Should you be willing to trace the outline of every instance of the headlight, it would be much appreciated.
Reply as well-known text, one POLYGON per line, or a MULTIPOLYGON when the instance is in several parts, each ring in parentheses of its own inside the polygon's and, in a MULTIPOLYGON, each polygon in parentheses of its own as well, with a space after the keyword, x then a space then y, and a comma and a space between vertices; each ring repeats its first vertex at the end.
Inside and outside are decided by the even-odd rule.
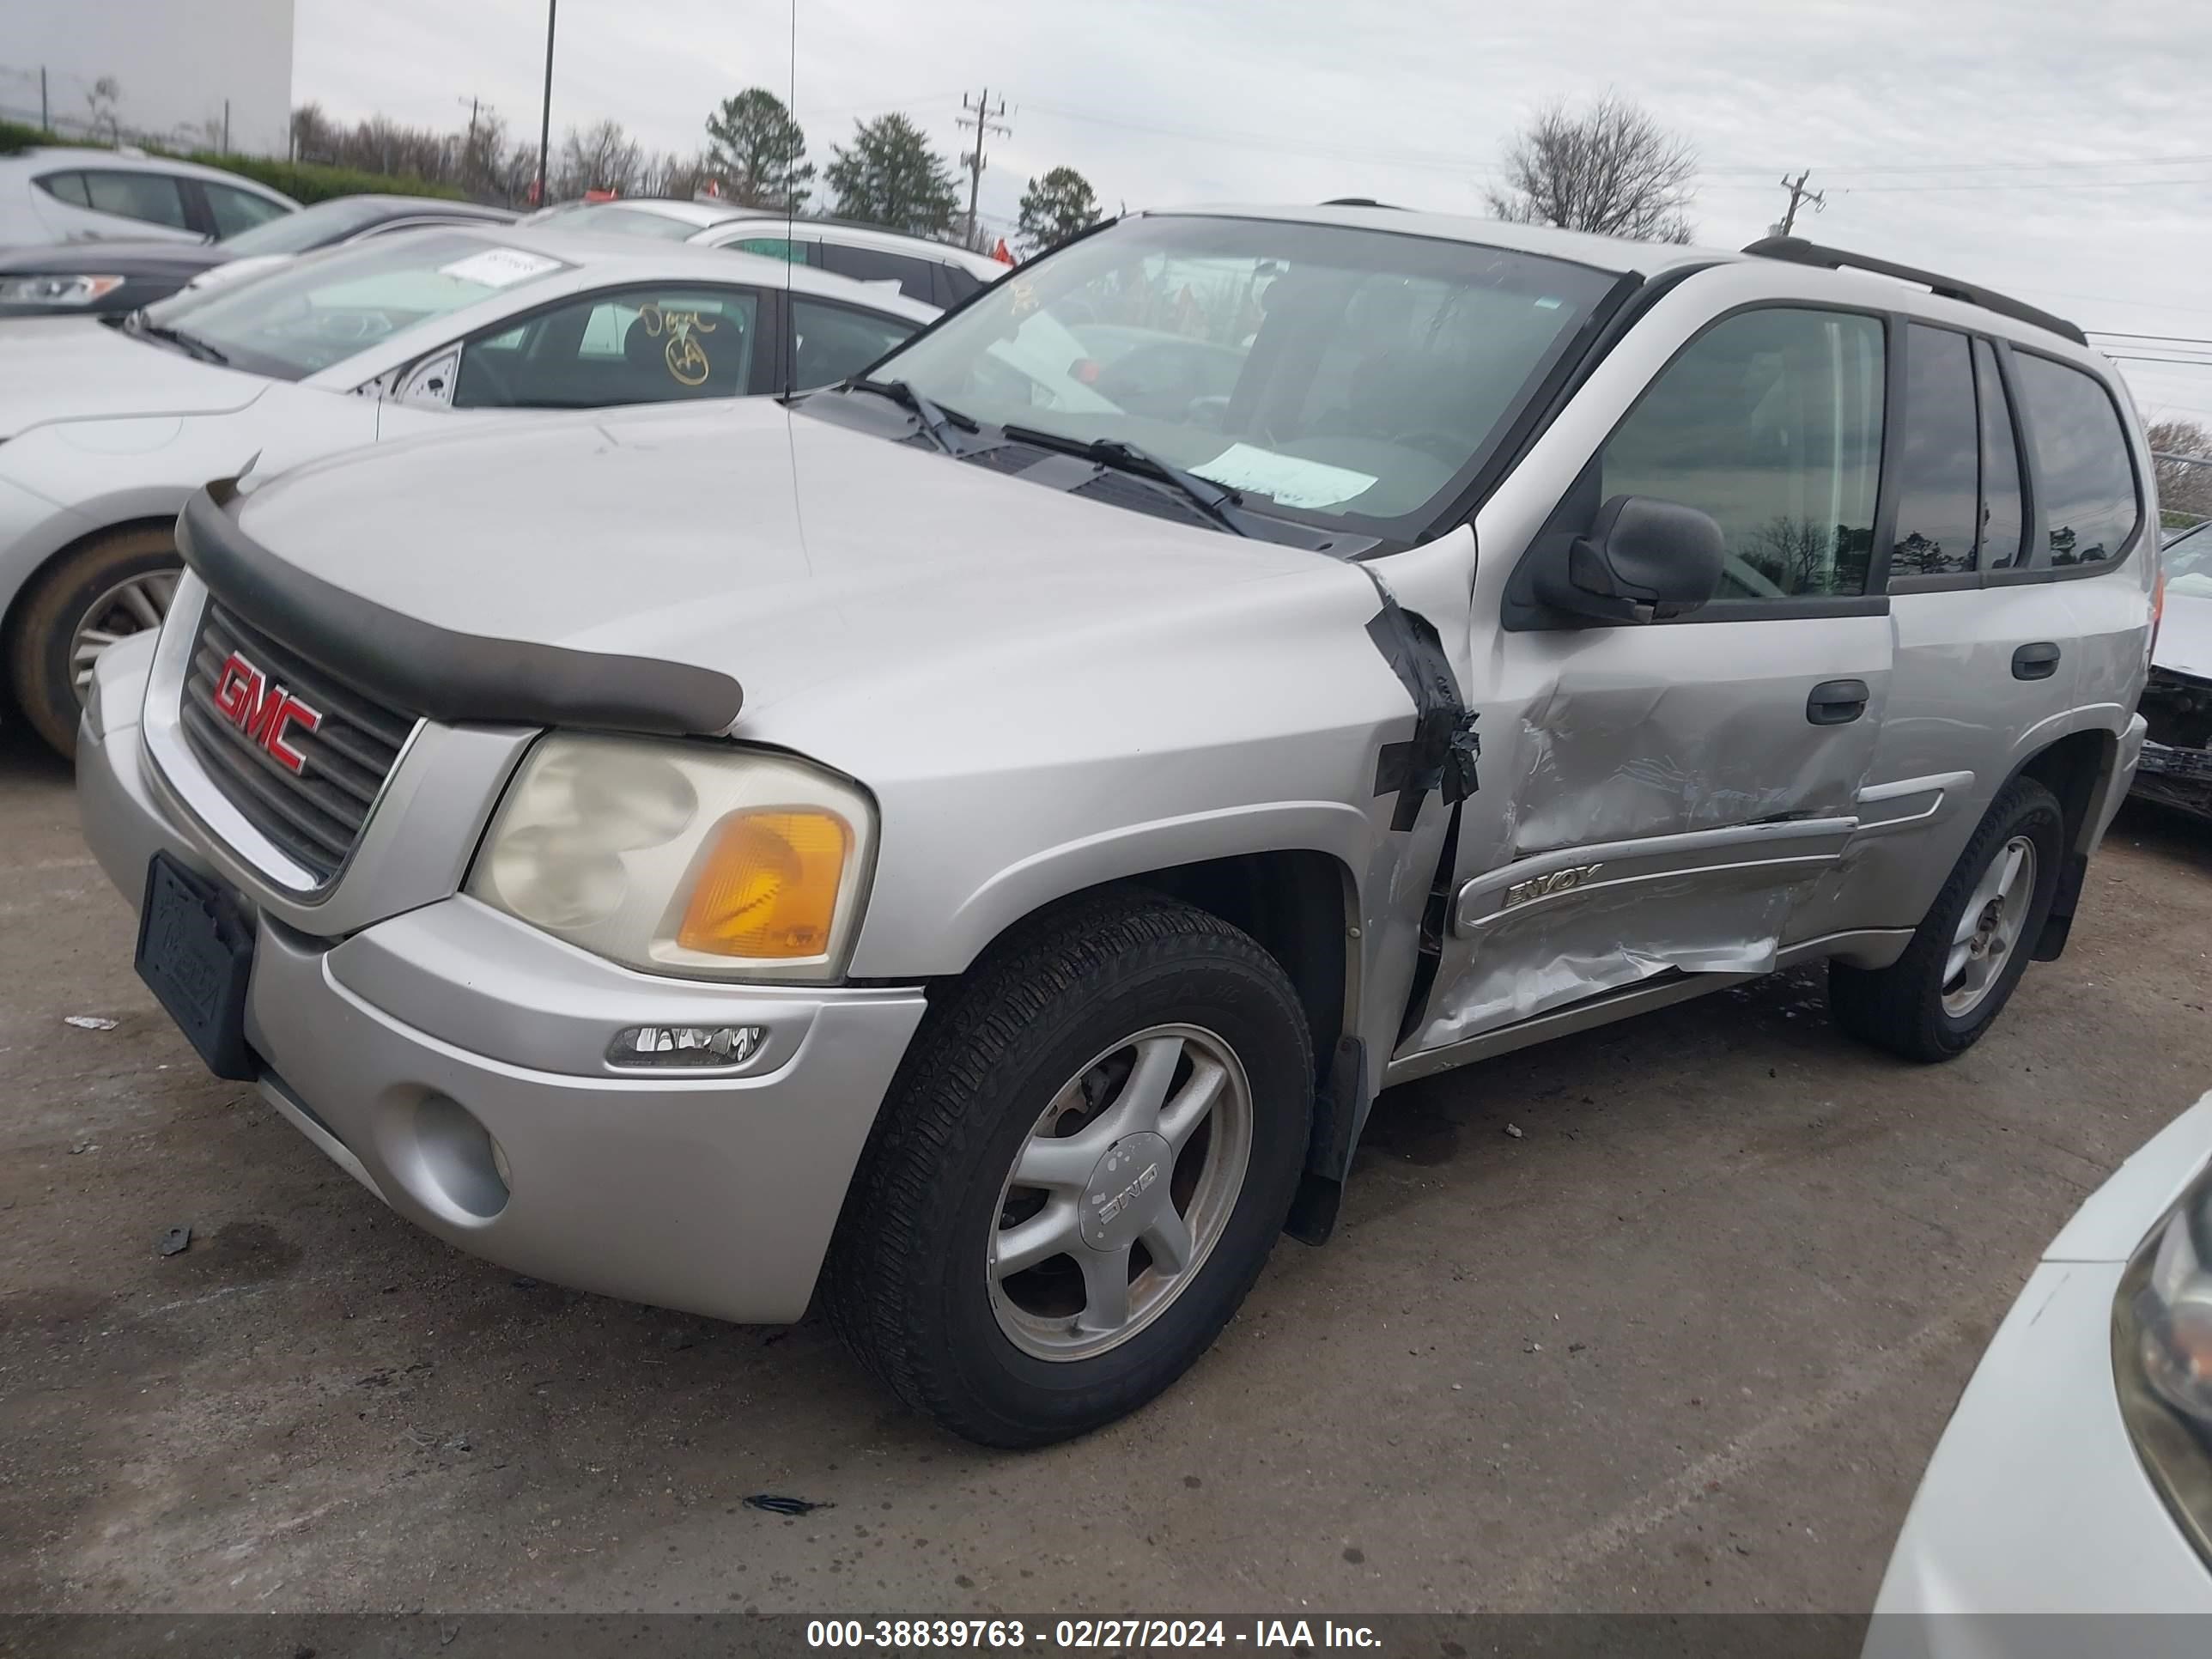
POLYGON ((2207 1561, 2212 1561, 2212 1273, 2205 1266, 2212 1251, 2212 1170, 2201 1175, 2136 1252, 2122 1278, 2113 1309, 2114 1365, 2123 1417, 2143 1465, 2179 1523, 2207 1561))
POLYGON ((581 948, 635 969, 696 977, 821 981, 836 978, 849 955, 873 850, 874 811, 864 793, 849 782, 787 757, 700 744, 556 734, 537 744, 504 797, 465 885, 470 895, 581 948))
POLYGON ((0 303, 82 306, 90 304, 124 285, 127 278, 118 275, 44 275, 0 278, 0 303))

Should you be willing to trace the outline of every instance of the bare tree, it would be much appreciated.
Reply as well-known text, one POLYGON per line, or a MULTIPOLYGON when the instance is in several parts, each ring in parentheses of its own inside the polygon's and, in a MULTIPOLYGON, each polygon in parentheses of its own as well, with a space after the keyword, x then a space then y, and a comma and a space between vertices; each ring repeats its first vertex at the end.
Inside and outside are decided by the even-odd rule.
POLYGON ((2171 419, 2150 423, 2146 434, 2152 451, 2164 457, 2203 457, 2199 461, 2164 458, 2154 462, 2160 505, 2165 512, 2185 516, 2191 522, 2212 515, 2212 434, 2200 422, 2184 419, 2171 419))
POLYGON ((119 83, 113 76, 101 76, 94 82, 85 95, 88 112, 88 132, 96 142, 103 137, 110 144, 119 144, 123 139, 118 109, 120 95, 119 83))
POLYGON ((571 127, 564 137, 555 173, 554 196, 565 198, 576 198, 591 190, 606 190, 621 196, 635 193, 643 170, 643 155, 641 146, 614 120, 602 120, 582 133, 571 127))
POLYGON ((1698 155, 1687 141, 1668 131, 1632 100, 1610 90, 1579 112, 1558 100, 1540 109, 1504 156, 1505 186, 1486 191, 1489 208, 1498 218, 1645 240, 1689 242, 1692 234, 1686 210, 1693 200, 1698 155))

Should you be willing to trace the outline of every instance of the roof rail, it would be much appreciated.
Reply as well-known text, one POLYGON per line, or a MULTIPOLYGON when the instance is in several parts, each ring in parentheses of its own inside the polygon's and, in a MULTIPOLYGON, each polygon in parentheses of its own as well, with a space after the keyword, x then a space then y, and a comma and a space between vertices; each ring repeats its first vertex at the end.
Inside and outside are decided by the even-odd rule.
POLYGON ((1401 210, 1396 204, 1384 203, 1368 198, 1347 197, 1326 200, 1319 204, 1322 206, 1334 206, 1401 210))
POLYGON ((1750 255, 1829 269, 1854 269, 1878 274, 1925 287, 1936 295, 1964 302, 2049 331, 2078 344, 2087 345, 2086 336, 2077 325, 2060 317, 2003 295, 1930 271, 1817 244, 1797 237, 1773 236, 1748 244, 1741 251, 1750 255))

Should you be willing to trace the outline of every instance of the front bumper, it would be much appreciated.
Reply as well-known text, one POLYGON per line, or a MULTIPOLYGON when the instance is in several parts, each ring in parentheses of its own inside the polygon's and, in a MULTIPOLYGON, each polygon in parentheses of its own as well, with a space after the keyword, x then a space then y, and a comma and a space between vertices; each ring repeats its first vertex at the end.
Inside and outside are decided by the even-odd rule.
POLYGON ((2175 1120, 2084 1204, 2029 1279, 1965 1390, 1914 1498, 1881 1589, 1865 1650, 1869 1658, 2166 1651, 2168 1638, 2202 1653, 2202 1625, 2158 1626, 2159 1616, 2212 1613, 2212 1571, 2190 1545, 2144 1470, 2122 1417, 2112 1361, 2112 1305, 2129 1256, 2212 1153, 2212 1096, 2175 1120), (2096 1632, 2054 1614, 2136 1616, 2096 1632))
POLYGON ((2201 814, 2212 815, 2212 750, 2184 748, 2146 740, 2133 779, 2133 793, 2140 796, 2201 814))
MULTIPOLYGON (((448 897, 381 921, 337 941, 315 937, 260 911, 246 1017, 247 1040, 264 1065, 260 1092, 317 1146, 396 1211, 453 1244, 516 1271, 583 1289, 739 1322, 784 1322, 804 1312, 868 1131, 926 1006, 919 991, 709 985, 639 974, 598 960, 465 897, 448 897), (605 1059, 608 1041, 623 1025, 757 1024, 769 1035, 750 1063, 727 1074, 689 1078, 625 1073, 605 1059), (489 1188, 484 1146, 495 1143, 506 1170, 489 1188)), ((148 651, 105 658, 78 744, 78 792, 86 840, 120 891, 138 903, 149 859, 159 849, 208 874, 219 866, 160 804, 138 725, 148 651)))

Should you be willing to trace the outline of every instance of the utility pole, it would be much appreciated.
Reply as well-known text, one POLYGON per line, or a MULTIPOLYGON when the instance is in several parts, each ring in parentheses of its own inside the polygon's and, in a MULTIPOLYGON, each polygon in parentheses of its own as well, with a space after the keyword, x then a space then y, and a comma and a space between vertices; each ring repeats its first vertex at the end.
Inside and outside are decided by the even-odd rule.
POLYGON ((963 112, 957 118, 958 126, 975 128, 975 142, 972 155, 963 159, 970 174, 970 192, 966 222, 965 243, 972 248, 975 239, 980 178, 985 166, 985 142, 987 132, 1010 137, 1012 129, 1002 121, 1006 111, 1003 96, 994 109, 991 106, 988 87, 972 101, 963 94, 963 112))
POLYGON ((1785 176, 1778 182, 1790 194, 1784 218, 1778 225, 1777 234, 1786 236, 1791 234, 1801 204, 1809 203, 1815 213, 1825 210, 1824 192, 1806 190, 1805 186, 1810 169, 1802 169, 1795 181, 1785 176))
POLYGON ((549 205, 546 200, 548 151, 550 144, 550 113, 557 0, 548 0, 548 24, 544 94, 542 106, 540 148, 538 163, 534 207, 542 209, 549 205))

